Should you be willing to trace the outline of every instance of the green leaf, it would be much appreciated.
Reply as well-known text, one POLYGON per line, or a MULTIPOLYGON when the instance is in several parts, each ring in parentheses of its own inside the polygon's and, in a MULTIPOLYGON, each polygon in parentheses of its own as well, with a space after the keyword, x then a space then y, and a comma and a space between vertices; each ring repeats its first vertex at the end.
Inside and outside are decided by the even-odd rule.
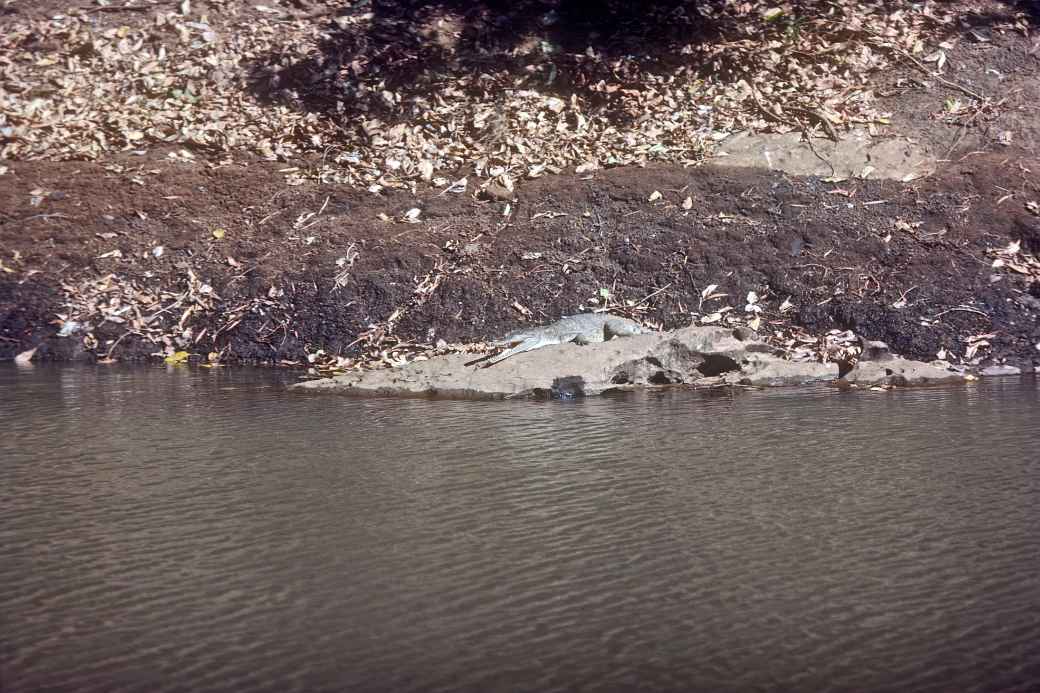
POLYGON ((173 354, 168 356, 163 361, 168 364, 175 365, 183 364, 187 362, 190 355, 185 351, 178 351, 173 354))

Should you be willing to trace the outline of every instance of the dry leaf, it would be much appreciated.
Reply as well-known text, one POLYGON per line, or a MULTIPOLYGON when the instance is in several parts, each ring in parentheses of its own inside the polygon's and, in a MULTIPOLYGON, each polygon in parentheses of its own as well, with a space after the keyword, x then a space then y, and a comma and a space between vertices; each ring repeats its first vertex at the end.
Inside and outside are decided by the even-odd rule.
POLYGON ((38 348, 39 347, 35 347, 17 354, 14 359, 14 363, 22 365, 29 364, 31 361, 38 348))

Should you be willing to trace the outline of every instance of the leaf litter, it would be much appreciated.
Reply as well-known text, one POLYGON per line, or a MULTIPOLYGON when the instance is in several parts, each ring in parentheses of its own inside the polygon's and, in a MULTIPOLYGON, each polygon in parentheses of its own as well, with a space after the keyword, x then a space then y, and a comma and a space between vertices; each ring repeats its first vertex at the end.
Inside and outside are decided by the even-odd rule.
MULTIPOLYGON (((717 142, 737 130, 845 129, 854 125, 881 126, 888 120, 867 78, 909 55, 932 61, 936 41, 956 22, 956 12, 936 2, 875 4, 843 0, 793 2, 775 6, 729 0, 703 4, 695 20, 714 33, 710 40, 681 42, 670 49, 671 61, 631 54, 608 55, 591 40, 583 53, 554 42, 553 23, 545 18, 517 42, 478 38, 495 21, 475 9, 466 15, 435 3, 416 14, 387 3, 328 4, 305 16, 276 5, 135 6, 149 21, 122 25, 119 17, 74 7, 45 18, 9 20, 0 38, 0 159, 98 159, 114 153, 176 146, 171 155, 191 159, 200 151, 214 159, 250 154, 287 163, 309 155, 321 156, 320 180, 363 186, 404 187, 426 182, 450 186, 449 173, 463 169, 504 184, 544 174, 657 161, 699 163, 717 142), (415 74, 409 85, 400 83, 408 70, 415 74)), ((302 183, 310 173, 296 167, 285 174, 289 183, 302 183)))

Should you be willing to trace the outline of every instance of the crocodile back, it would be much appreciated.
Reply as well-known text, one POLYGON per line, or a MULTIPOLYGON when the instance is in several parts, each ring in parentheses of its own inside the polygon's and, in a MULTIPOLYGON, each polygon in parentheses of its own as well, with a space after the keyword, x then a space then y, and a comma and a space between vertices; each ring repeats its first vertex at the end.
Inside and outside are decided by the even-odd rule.
POLYGON ((550 325, 529 327, 515 331, 494 343, 500 346, 512 346, 529 340, 541 342, 545 344, 564 343, 575 341, 582 343, 598 343, 615 336, 624 336, 642 334, 643 330, 639 324, 629 319, 604 313, 584 313, 563 317, 550 325))
POLYGON ((550 326, 554 329, 555 336, 562 342, 578 341, 584 343, 596 343, 605 341, 606 337, 604 327, 611 316, 604 314, 586 313, 564 317, 556 323, 550 326))

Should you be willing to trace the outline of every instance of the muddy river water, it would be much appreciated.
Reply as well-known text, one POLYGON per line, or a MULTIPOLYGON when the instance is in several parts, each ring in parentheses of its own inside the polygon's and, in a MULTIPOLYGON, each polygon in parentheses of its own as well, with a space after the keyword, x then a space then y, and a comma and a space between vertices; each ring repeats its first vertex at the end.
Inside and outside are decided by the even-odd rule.
POLYGON ((967 387, 872 393, 820 390, 716 395, 672 392, 566 402, 434 402, 296 395, 283 391, 279 375, 257 370, 7 367, 0 369, 0 683, 1 691, 509 691, 1040 690, 1040 385, 1032 378, 983 381, 967 387))

